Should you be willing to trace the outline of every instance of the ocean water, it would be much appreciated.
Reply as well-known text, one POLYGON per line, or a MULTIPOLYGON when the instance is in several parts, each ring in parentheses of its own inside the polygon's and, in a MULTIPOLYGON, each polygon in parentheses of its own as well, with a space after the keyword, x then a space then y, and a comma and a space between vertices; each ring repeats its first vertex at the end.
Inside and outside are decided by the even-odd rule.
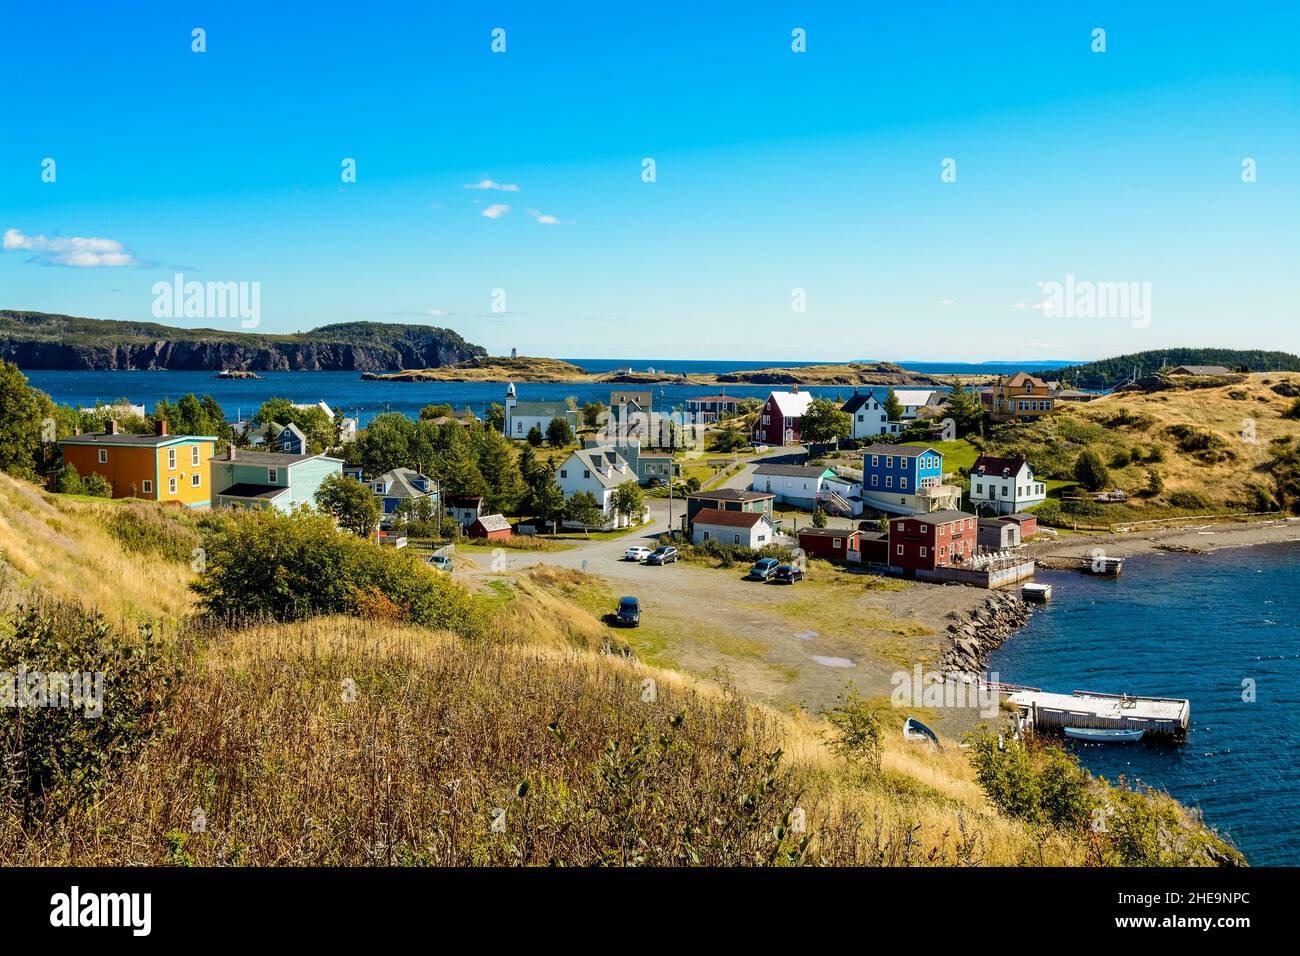
POLYGON ((1191 701, 1191 728, 1184 746, 1068 744, 1090 770, 1113 781, 1121 774, 1160 789, 1203 811, 1206 822, 1231 838, 1253 865, 1300 865, 1300 542, 1223 550, 1207 555, 1159 553, 1127 558, 1121 578, 1106 579, 1069 572, 1041 572, 1036 580, 1053 585, 1053 600, 991 657, 989 668, 1003 680, 1060 692, 1082 690, 1186 698, 1191 701), (1243 699, 1252 685, 1255 701, 1243 699))

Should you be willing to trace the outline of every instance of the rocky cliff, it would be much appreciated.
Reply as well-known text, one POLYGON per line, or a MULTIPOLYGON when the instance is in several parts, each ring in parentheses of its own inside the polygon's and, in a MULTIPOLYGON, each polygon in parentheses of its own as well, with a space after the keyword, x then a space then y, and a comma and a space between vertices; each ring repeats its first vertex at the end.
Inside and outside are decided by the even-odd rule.
POLYGON ((0 357, 26 369, 131 369, 289 371, 386 371, 451 365, 487 354, 484 348, 469 343, 452 330, 437 327, 364 322, 330 325, 295 335, 267 335, 207 329, 182 329, 147 323, 133 323, 0 311, 0 357))

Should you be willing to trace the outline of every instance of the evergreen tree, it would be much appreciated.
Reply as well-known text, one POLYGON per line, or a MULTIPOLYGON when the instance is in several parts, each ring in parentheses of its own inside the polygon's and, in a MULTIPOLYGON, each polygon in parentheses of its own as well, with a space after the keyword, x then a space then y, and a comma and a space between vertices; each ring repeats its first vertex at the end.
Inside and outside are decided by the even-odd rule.
POLYGON ((441 459, 440 477, 444 493, 450 496, 467 496, 486 495, 489 489, 479 469, 477 460, 469 438, 461 427, 457 425, 444 429, 446 448, 441 459))
POLYGON ((528 490, 512 445, 500 432, 484 429, 478 443, 478 460, 479 470, 488 488, 487 497, 488 505, 494 513, 513 513, 526 494, 528 490))
POLYGON ((883 404, 886 414, 888 420, 897 422, 902 420, 905 410, 894 389, 891 386, 888 390, 883 404))

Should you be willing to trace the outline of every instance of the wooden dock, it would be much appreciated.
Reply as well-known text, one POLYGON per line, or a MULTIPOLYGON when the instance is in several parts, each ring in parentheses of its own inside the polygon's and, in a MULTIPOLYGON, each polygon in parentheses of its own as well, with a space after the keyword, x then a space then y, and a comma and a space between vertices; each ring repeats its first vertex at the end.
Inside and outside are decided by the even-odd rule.
POLYGON ((1185 738, 1190 720, 1190 701, 1185 699, 1146 697, 1075 691, 1070 695, 1032 690, 1018 690, 1005 698, 1019 707, 1026 726, 1042 733, 1061 733, 1066 726, 1104 729, 1145 730, 1149 736, 1165 738, 1180 742, 1185 738))

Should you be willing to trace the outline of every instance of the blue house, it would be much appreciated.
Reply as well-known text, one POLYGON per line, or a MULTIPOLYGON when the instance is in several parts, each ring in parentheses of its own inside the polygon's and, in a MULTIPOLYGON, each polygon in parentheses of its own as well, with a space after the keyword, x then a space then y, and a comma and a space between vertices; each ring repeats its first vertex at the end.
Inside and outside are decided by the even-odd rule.
POLYGON ((909 445, 875 444, 863 449, 863 472, 861 496, 865 504, 883 511, 905 514, 932 511, 929 491, 943 486, 943 456, 930 447, 909 445))
POLYGON ((313 505, 316 492, 329 474, 341 474, 343 461, 322 455, 297 455, 240 450, 231 444, 224 457, 210 459, 211 485, 214 507, 272 507, 290 514, 304 504, 313 505))
POLYGON ((381 527, 387 526, 401 503, 406 500, 414 506, 421 507, 420 502, 427 501, 430 506, 436 507, 438 496, 438 485, 434 479, 410 468, 400 467, 382 474, 368 482, 379 501, 382 510, 381 527))

